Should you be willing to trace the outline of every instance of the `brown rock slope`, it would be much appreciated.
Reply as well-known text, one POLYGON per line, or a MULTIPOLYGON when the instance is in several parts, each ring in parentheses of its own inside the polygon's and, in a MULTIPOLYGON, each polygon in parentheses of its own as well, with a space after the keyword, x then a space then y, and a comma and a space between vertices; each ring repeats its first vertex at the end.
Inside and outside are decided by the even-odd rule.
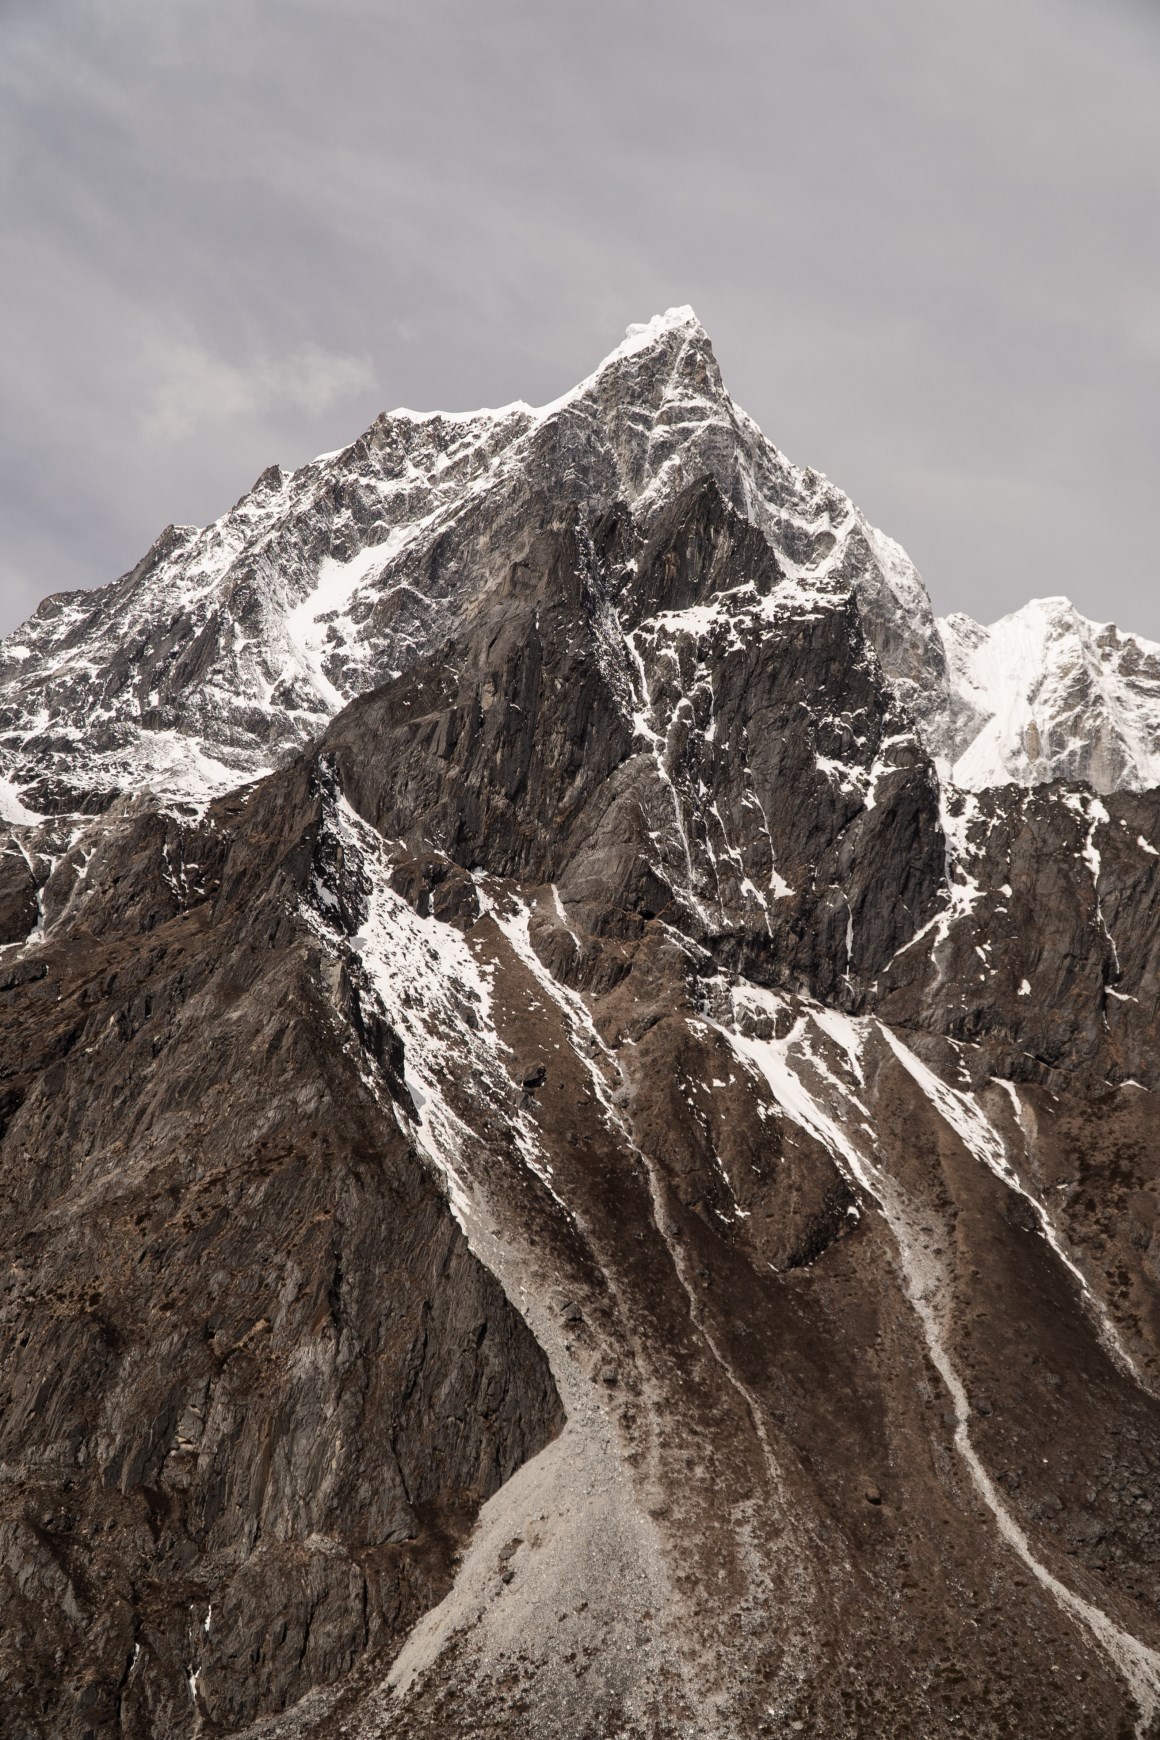
POLYGON ((1157 1385, 1156 798, 1006 790, 952 815, 847 596, 805 599, 713 486, 696 484, 644 533, 623 508, 595 520, 542 503, 446 644, 342 712, 314 751, 197 820, 123 802, 72 839, 17 829, 0 887, 15 938, 3 957, 4 1481, 0 1547, 4 1721, 13 1735, 512 1736, 1114 1736, 1160 1732, 1160 1408, 1157 1385))
POLYGON ((362 1078, 342 1006, 354 1007, 295 912, 296 888, 310 859, 312 806, 300 774, 243 824, 226 810, 192 833, 147 812, 112 815, 86 845, 83 879, 46 890, 52 937, 7 972, 3 997, 3 1494, 0 1537, 4 1733, 16 1736, 228 1732, 345 1674, 367 1653, 391 1648, 449 1584, 454 1557, 483 1499, 559 1430, 562 1414, 543 1356, 493 1279, 471 1255, 443 1200, 362 1078))

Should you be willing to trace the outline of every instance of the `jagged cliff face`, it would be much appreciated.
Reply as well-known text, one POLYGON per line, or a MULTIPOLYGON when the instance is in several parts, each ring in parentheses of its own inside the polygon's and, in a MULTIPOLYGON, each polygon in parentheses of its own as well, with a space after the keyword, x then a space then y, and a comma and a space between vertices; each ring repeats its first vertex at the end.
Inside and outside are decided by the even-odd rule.
POLYGON ((1031 606, 1012 655, 1002 625, 936 624, 914 568, 823 479, 790 466, 728 400, 701 327, 683 310, 643 327, 557 406, 456 417, 383 417, 352 447, 289 476, 274 471, 208 532, 172 531, 115 587, 49 601, 3 648, 7 848, 0 862, 0 1168, 6 1273, 0 1592, 6 1719, 15 1735, 1023 1735, 1160 1733, 1157 1200, 1160 801, 1152 789, 1154 648, 1031 606))

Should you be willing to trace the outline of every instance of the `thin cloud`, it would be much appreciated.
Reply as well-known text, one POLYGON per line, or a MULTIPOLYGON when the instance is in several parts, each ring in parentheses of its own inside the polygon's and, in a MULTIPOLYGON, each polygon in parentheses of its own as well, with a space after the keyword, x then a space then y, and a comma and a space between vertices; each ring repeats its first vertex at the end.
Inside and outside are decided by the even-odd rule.
POLYGON ((179 443, 242 418, 276 417, 289 408, 316 415, 377 388, 376 372, 371 359, 330 352, 315 344, 305 344, 284 358, 256 357, 243 364, 231 362, 192 337, 156 338, 149 348, 148 375, 154 384, 138 421, 144 440, 179 443))
MULTIPOLYGON (((994 618, 1036 593, 1068 591, 1081 609, 1160 636, 1151 527, 1160 468, 1160 226, 1160 20, 1135 0, 881 1, 722 0, 710 15, 698 0, 587 0, 587 4, 374 0, 210 0, 160 7, 145 0, 44 0, 0 14, 0 545, 10 569, 44 591, 102 581, 131 565, 165 521, 212 519, 263 467, 345 444, 380 409, 548 400, 586 373, 633 319, 690 300, 712 333, 729 387, 781 448, 830 475, 919 561, 938 606, 994 618)), ((0 596, 0 627, 17 621, 26 593, 0 596)))

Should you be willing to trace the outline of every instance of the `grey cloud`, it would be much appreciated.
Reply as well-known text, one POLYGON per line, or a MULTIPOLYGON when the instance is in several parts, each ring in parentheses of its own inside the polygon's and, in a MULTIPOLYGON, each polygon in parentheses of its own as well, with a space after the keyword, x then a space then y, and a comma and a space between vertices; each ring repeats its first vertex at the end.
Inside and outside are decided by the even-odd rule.
POLYGON ((691 300, 710 330, 732 391, 791 457, 823 468, 916 557, 939 605, 992 618, 1033 595, 1065 590, 1087 612, 1160 637, 1154 537, 1160 406, 1160 24, 1136 0, 948 0, 813 1, 591 0, 394 3, 348 0, 47 0, 0 9, 1 387, 0 627, 16 622, 43 591, 100 582, 131 564, 165 521, 212 518, 272 459, 291 464, 348 439, 386 404, 450 407, 552 397, 590 369, 633 319, 691 300))

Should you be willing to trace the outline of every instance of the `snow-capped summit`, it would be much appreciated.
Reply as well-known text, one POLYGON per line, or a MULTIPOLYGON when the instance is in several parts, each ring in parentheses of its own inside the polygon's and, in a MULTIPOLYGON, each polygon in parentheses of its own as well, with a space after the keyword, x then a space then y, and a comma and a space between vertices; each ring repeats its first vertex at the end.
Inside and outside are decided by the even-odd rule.
POLYGON ((986 630, 960 616, 936 625, 926 588, 907 556, 821 474, 788 461, 727 394, 706 331, 686 305, 629 328, 624 341, 585 379, 552 403, 454 414, 401 409, 381 416, 349 446, 289 472, 272 465, 234 507, 205 529, 169 526, 134 570, 106 587, 51 596, 0 647, 0 816, 19 823, 39 814, 101 810, 117 793, 142 791, 195 804, 266 773, 319 733, 346 704, 439 647, 505 574, 532 526, 575 510, 591 521, 624 502, 642 535, 687 486, 707 478, 772 547, 786 600, 851 596, 882 667, 946 780, 966 786, 1085 778, 1099 790, 1160 780, 1160 650, 1085 622, 1061 599, 1037 603, 986 630))
POLYGON ((229 512, 203 530, 170 526, 133 571, 106 587, 52 596, 0 648, 0 770, 27 809, 39 812, 100 808, 114 792, 143 790, 195 803, 267 771, 317 733, 351 698, 384 681, 447 638, 480 592, 497 583, 527 525, 530 500, 549 516, 579 502, 589 517, 625 501, 642 528, 688 483, 711 477, 727 500, 770 540, 787 580, 811 590, 858 590, 864 596, 882 657, 920 662, 921 648, 935 638, 925 593, 902 553, 876 536, 849 500, 818 473, 792 465, 729 398, 707 336, 692 310, 682 306, 628 330, 625 340, 579 385, 540 410, 521 403, 468 414, 397 412, 382 415, 352 444, 289 473, 273 465, 229 512), (907 587, 922 600, 920 631, 895 596, 907 587))

